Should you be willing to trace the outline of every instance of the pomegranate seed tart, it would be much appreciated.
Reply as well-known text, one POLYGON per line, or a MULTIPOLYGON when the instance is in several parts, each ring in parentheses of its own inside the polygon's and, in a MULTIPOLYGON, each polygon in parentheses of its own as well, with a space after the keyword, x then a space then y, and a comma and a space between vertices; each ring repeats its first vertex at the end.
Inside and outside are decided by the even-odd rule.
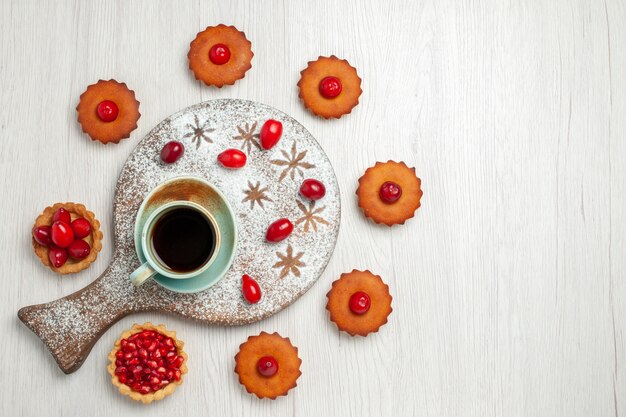
POLYGON ((139 108, 140 103, 136 100, 134 91, 130 90, 125 83, 120 83, 114 80, 100 80, 95 84, 89 85, 86 90, 80 97, 80 101, 76 109, 78 113, 78 120, 81 125, 83 132, 87 133, 91 138, 105 144, 110 143, 117 143, 121 140, 129 137, 131 132, 137 128, 137 122, 140 117, 139 108))
POLYGON ((34 251, 43 264, 59 274, 69 274, 81 271, 93 263, 102 247, 103 234, 100 230, 100 224, 93 212, 87 210, 85 206, 77 203, 69 202, 65 203, 57 203, 46 208, 36 219, 32 231, 32 243, 34 251))
POLYGON ((415 211, 421 206, 420 200, 423 194, 421 187, 421 180, 415 174, 415 168, 410 168, 403 162, 388 161, 384 163, 378 162, 372 167, 368 168, 360 179, 356 193, 358 197, 358 203, 365 215, 377 223, 389 226, 396 224, 403 224, 408 219, 414 216, 415 211))
POLYGON ((301 374, 300 367, 302 361, 298 356, 298 349, 292 345, 289 339, 281 337, 278 333, 269 334, 262 331, 258 336, 250 336, 247 341, 240 345, 240 349, 235 358, 236 363, 235 372, 239 377, 239 381, 246 389, 250 393, 255 395, 259 398, 266 398, 275 399, 279 396, 286 395, 288 391, 296 386, 296 382, 301 374))
POLYGON ((118 389, 121 394, 128 395, 131 399, 147 404, 156 400, 160 400, 173 393, 182 382, 183 375, 187 373, 187 356, 183 349, 184 343, 176 338, 176 332, 166 330, 164 325, 155 326, 149 322, 141 325, 135 323, 132 328, 122 333, 108 357, 110 363, 107 368, 112 377, 112 382, 118 389))
POLYGON ((392 298, 389 292, 389 288, 382 280, 380 276, 375 275, 368 270, 363 271, 353 270, 352 272, 342 274, 340 278, 333 283, 331 290, 327 293, 328 302, 326 307, 330 314, 330 320, 336 324, 339 329, 348 333, 353 336, 357 335, 366 336, 370 333, 377 332, 379 328, 387 322, 387 318, 392 311, 391 304, 392 298))

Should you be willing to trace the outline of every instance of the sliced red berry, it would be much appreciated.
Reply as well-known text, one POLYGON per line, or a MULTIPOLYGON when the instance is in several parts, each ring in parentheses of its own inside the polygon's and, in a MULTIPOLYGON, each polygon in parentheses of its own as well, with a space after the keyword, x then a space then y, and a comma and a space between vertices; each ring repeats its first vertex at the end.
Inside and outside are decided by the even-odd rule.
POLYGON ((52 220, 52 222, 61 221, 66 223, 69 224, 71 223, 71 216, 69 212, 65 208, 61 207, 54 214, 52 220))
POLYGON ((171 141, 166 143, 162 149, 160 155, 162 161, 168 164, 174 163, 183 156, 184 152, 184 147, 182 143, 177 141, 171 141))
POLYGON ((66 248, 61 248, 57 246, 51 246, 48 252, 48 257, 50 261, 55 268, 59 268, 65 264, 68 258, 68 254, 66 248))
POLYGON ((249 304, 254 304, 260 301, 262 295, 261 290, 259 285, 253 278, 246 274, 242 275, 242 292, 244 297, 249 304))
POLYGON ((286 218, 281 218, 270 225, 267 230, 266 235, 266 240, 270 242, 278 242, 283 240, 289 236, 292 232, 294 227, 290 220, 286 218))
POLYGON ((226 63, 230 60, 231 54, 230 49, 224 44, 216 44, 211 47, 209 53, 209 57, 211 62, 216 65, 222 65, 226 63))
POLYGON ((328 99, 331 99, 336 97, 341 93, 342 89, 342 84, 339 78, 332 76, 328 76, 321 80, 319 84, 319 91, 322 96, 328 99))
POLYGON ((38 244, 45 246, 49 246, 52 244, 51 233, 51 226, 38 226, 33 228, 32 233, 33 237, 38 244))
POLYGON ((324 197, 326 192, 325 187, 323 183, 315 179, 307 179, 302 182, 299 192, 302 196, 308 199, 313 200, 318 200, 324 197))
POLYGON ((72 221, 70 225, 72 230, 74 234, 75 239, 82 239, 88 236, 91 232, 91 225, 87 219, 83 218, 78 218, 72 221))
POLYGON ((89 244, 85 241, 81 239, 77 239, 72 242, 67 249, 69 256, 73 259, 79 260, 86 258, 90 254, 91 248, 89 244))
POLYGON ((74 240, 74 234, 69 224, 65 222, 57 221, 52 224, 51 230, 51 234, 52 242, 56 245, 62 248, 67 248, 74 240))
POLYGON ((259 135, 260 139, 261 147, 266 150, 269 150, 277 144, 281 137, 283 129, 282 122, 275 120, 271 119, 266 121, 262 127, 259 135))
POLYGON ((257 365, 257 370, 262 376, 267 377, 272 377, 277 373, 279 368, 277 360, 272 356, 263 356, 258 360, 257 365))
POLYGON ((369 295, 362 291, 356 291, 350 298, 349 303, 349 307, 351 311, 355 314, 360 315, 365 314, 369 310, 371 305, 371 301, 369 295))
POLYGON ((116 120, 119 113, 119 109, 115 102, 108 100, 104 100, 98 104, 97 109, 97 114, 100 120, 104 122, 111 122, 116 120))
POLYGON ((380 186, 379 195, 382 201, 389 204, 395 203, 402 195, 402 190, 399 184, 391 181, 387 181, 380 186))
POLYGON ((246 163, 247 158, 245 153, 237 149, 227 149, 218 155, 218 160, 224 167, 234 169, 238 169, 243 167, 246 163))

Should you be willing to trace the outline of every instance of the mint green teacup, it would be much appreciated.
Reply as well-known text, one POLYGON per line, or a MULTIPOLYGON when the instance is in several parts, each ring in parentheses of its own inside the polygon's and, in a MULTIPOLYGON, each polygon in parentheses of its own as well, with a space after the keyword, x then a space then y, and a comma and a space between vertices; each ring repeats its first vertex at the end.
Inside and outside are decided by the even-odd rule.
POLYGON ((141 285, 158 274, 168 278, 180 280, 196 277, 206 271, 216 259, 220 248, 221 238, 219 226, 211 213, 201 205, 190 201, 171 201, 154 210, 144 224, 141 233, 141 250, 145 258, 146 262, 133 272, 129 278, 136 287, 141 285))

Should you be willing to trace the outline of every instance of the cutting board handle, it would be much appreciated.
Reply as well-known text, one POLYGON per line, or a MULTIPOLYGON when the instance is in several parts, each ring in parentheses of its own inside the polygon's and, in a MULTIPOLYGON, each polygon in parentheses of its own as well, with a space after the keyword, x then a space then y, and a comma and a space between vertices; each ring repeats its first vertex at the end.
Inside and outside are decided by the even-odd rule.
POLYGON ((63 372, 69 374, 79 369, 94 345, 103 333, 113 324, 131 312, 124 301, 114 297, 116 289, 111 287, 117 285, 133 285, 128 281, 117 284, 121 280, 105 279, 109 275, 120 273, 114 261, 101 276, 88 286, 70 295, 48 303, 23 307, 18 312, 19 319, 39 337, 49 350, 63 372))

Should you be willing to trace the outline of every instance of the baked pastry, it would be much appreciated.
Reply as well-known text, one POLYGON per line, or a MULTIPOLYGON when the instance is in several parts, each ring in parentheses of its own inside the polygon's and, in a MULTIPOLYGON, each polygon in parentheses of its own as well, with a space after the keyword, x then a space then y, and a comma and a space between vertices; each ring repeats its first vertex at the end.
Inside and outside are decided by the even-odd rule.
POLYGON ((187 356, 183 349, 184 343, 176 338, 176 332, 166 330, 164 325, 155 326, 149 322, 141 325, 135 323, 130 330, 125 331, 115 343, 115 347, 108 356, 109 362, 107 369, 112 378, 112 382, 118 389, 121 394, 128 395, 131 399, 147 404, 155 400, 160 400, 174 392, 178 386, 182 384, 182 377, 187 371, 187 356))
POLYGON ((415 211, 420 207, 420 201, 423 194, 421 187, 421 180, 415 174, 415 168, 410 168, 403 162, 388 161, 384 163, 378 162, 372 167, 368 168, 359 180, 359 185, 356 191, 358 198, 358 203, 365 215, 375 222, 391 226, 395 224, 403 224, 408 219, 414 216, 415 211))
POLYGON ((387 322, 387 317, 392 311, 391 305, 392 299, 388 287, 379 276, 372 274, 369 270, 363 271, 353 270, 352 272, 342 274, 340 278, 333 283, 331 289, 327 295, 328 300, 326 308, 330 313, 330 320, 334 322, 340 330, 344 331, 353 336, 357 335, 366 336, 372 332, 377 332, 379 328, 387 322))
POLYGON ((203 31, 198 33, 196 37, 191 43, 188 55, 189 65, 197 80, 202 80, 205 84, 220 87, 226 84, 231 85, 240 79, 244 78, 245 74, 251 67, 251 61, 254 55, 251 48, 251 42, 246 38, 245 34, 234 27, 221 24, 216 26, 208 27, 203 31))
POLYGON ((131 132, 137 128, 137 122, 140 117, 139 108, 140 103, 136 100, 134 91, 130 90, 125 83, 120 83, 114 80, 100 80, 95 84, 89 85, 86 90, 80 97, 80 101, 77 107, 78 119, 83 131, 89 135, 93 140, 97 140, 105 144, 110 143, 117 143, 121 140, 129 137, 131 132))
POLYGON ((339 118, 343 115, 349 113, 358 104, 358 100, 362 92, 360 79, 355 68, 350 65, 347 60, 342 60, 333 55, 329 57, 320 57, 315 61, 309 62, 307 67, 301 73, 301 78, 298 83, 299 95, 305 106, 313 113, 324 118, 339 118))
POLYGON ((103 235, 100 229, 100 224, 93 212, 87 210, 85 206, 77 203, 69 202, 65 203, 58 203, 48 207, 36 218, 33 230, 32 244, 35 253, 40 259, 43 264, 59 274, 67 274, 76 273, 86 268, 95 261, 99 252, 102 248, 102 241, 103 235), (70 225, 70 230, 66 233, 72 236, 60 236, 68 242, 59 246, 51 240, 58 238, 51 233, 56 233, 56 227, 68 228, 64 225, 70 225), (56 221, 59 215, 68 217, 60 222, 55 226, 56 221))
POLYGON ((250 336, 247 341, 240 345, 240 349, 235 358, 236 364, 235 371, 239 376, 239 381, 249 393, 255 394, 259 398, 267 398, 274 399, 279 396, 286 395, 289 390, 297 385, 296 381, 301 374, 299 367, 302 361, 298 356, 298 349, 293 346, 288 338, 283 338, 277 333, 270 334, 262 332, 257 336, 250 336))

